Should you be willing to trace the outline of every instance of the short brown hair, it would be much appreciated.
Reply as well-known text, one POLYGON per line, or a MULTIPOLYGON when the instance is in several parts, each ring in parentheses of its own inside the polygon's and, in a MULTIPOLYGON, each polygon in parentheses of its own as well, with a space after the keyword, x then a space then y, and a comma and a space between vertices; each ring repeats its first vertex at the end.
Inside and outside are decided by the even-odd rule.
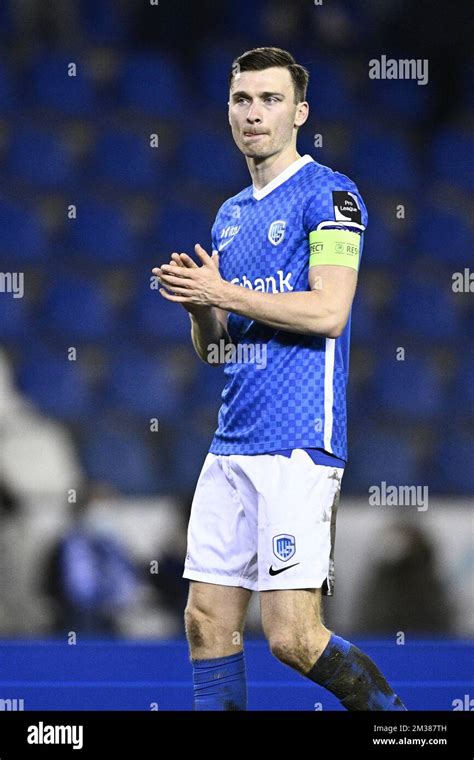
POLYGON ((229 79, 229 86, 231 86, 233 79, 237 72, 264 70, 271 67, 283 67, 289 70, 294 86, 294 90, 295 104, 305 100, 309 77, 309 72, 305 67, 297 63, 290 53, 282 49, 274 47, 258 47, 245 52, 238 57, 233 61, 232 68, 229 79))

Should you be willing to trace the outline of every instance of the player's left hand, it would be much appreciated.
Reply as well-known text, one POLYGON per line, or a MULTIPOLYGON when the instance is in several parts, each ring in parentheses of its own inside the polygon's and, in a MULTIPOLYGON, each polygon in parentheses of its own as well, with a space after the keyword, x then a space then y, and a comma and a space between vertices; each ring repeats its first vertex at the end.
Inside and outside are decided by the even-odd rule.
POLYGON ((211 257, 200 244, 195 244, 195 251, 201 262, 201 266, 190 267, 171 265, 166 265, 153 269, 153 274, 157 275, 165 287, 159 290, 160 294, 168 300, 178 303, 208 306, 221 306, 225 288, 228 283, 222 278, 219 272, 219 266, 218 253, 211 257))

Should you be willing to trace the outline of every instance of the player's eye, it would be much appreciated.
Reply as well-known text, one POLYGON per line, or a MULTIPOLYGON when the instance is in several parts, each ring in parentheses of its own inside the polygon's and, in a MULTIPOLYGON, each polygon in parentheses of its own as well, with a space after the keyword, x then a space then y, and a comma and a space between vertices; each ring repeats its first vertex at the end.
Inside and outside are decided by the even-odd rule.
POLYGON ((264 100, 267 102, 278 102, 278 98, 277 98, 274 96, 269 96, 264 100))

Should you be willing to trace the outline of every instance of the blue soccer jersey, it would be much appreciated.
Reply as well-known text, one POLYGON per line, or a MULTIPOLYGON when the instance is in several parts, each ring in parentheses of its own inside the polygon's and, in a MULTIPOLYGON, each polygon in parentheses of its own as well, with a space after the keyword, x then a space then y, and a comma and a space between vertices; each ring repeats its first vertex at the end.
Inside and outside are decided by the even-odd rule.
MULTIPOLYGON (((234 344, 242 349, 241 355, 264 357, 265 361, 231 361, 225 365, 226 384, 223 391, 217 429, 209 450, 215 454, 260 454, 295 448, 320 449, 347 460, 346 411, 346 388, 349 364, 350 316, 342 335, 337 338, 297 334, 272 328, 249 318, 229 313, 228 332, 234 344)), ((310 253, 309 232, 328 228, 347 229, 362 235, 367 223, 367 212, 356 186, 350 179, 304 155, 260 190, 250 186, 225 202, 220 209, 212 229, 212 248, 219 253, 220 271, 224 279, 240 286, 264 292, 309 291, 308 276, 310 253)))

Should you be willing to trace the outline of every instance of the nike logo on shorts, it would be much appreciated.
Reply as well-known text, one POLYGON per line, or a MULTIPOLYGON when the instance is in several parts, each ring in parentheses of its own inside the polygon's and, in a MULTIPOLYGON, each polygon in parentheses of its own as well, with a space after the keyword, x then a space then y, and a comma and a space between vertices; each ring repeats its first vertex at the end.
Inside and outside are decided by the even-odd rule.
POLYGON ((271 576, 275 576, 286 570, 287 570, 300 564, 301 563, 295 563, 295 564, 285 567, 275 570, 271 565, 269 569, 269 573, 271 576))

